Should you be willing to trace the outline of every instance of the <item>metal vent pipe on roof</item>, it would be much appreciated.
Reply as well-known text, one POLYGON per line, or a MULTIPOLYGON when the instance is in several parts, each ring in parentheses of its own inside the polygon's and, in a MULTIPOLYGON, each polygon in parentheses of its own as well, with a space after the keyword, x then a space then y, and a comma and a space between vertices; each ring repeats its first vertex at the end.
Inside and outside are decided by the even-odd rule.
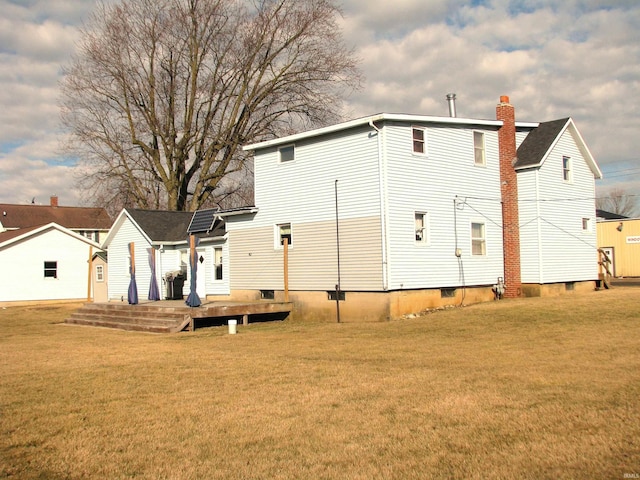
POLYGON ((456 117, 456 104, 455 106, 456 94, 454 93, 448 93, 446 96, 449 108, 449 113, 450 117, 456 117))

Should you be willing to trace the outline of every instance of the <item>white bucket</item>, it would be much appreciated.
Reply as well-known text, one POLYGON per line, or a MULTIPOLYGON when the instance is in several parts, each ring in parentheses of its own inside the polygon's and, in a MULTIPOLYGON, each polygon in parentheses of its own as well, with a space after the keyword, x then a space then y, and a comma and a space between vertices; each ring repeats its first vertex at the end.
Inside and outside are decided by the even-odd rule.
POLYGON ((230 334, 236 334, 237 332, 237 320, 228 320, 229 335, 230 334))

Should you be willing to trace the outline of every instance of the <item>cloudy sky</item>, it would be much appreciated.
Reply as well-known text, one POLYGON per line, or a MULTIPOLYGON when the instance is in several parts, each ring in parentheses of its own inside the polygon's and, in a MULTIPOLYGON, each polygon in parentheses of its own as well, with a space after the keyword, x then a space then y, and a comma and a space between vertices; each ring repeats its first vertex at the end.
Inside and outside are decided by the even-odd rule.
MULTIPOLYGON (((495 118, 495 107, 501 95, 509 95, 520 121, 543 121, 572 116, 606 178, 596 183, 599 195, 613 187, 625 189, 627 193, 640 196, 640 1, 630 0, 343 0, 345 39, 356 51, 366 80, 363 89, 349 98, 346 107, 349 118, 382 112, 448 115, 445 93, 456 92, 458 117, 495 118)), ((60 127, 57 103, 61 66, 68 62, 77 38, 77 28, 93 8, 93 0, 0 0, 0 203, 48 203, 50 195, 57 194, 61 205, 84 205, 81 192, 74 189, 73 163, 59 156, 60 144, 64 134, 60 127)))

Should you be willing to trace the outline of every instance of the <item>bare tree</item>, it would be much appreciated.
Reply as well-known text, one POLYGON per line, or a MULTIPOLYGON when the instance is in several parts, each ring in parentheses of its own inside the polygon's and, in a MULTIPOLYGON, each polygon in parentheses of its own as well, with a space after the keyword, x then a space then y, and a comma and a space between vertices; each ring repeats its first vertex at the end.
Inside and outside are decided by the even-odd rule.
POLYGON ((77 54, 66 69, 61 88, 62 117, 71 134, 68 148, 85 167, 82 185, 104 201, 146 208, 167 208, 171 210, 191 210, 228 198, 230 191, 245 188, 236 182, 246 180, 248 157, 240 150, 242 145, 337 121, 342 94, 359 86, 360 75, 353 52, 345 47, 338 21, 340 10, 332 0, 123 0, 115 4, 100 4, 81 33, 77 54), (223 181, 235 173, 232 181, 223 181))
POLYGON ((602 197, 596 198, 596 207, 599 209, 620 215, 631 217, 635 216, 638 209, 638 206, 636 196, 628 194, 624 189, 618 188, 612 188, 602 197))

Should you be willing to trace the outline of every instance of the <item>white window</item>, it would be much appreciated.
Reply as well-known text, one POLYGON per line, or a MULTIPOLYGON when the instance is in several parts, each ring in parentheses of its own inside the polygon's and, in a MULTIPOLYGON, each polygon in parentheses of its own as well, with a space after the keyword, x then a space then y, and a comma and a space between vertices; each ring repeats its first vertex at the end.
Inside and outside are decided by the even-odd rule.
POLYGON ((57 261, 45 261, 44 264, 44 277, 47 278, 57 278, 57 261))
POLYGON ((473 132, 474 146, 474 161, 475 165, 479 166, 483 166, 486 164, 485 153, 485 137, 484 132, 475 131, 473 132))
POLYGON ((562 160, 563 176, 563 180, 566 182, 571 182, 572 180, 571 158, 563 155, 562 160))
POLYGON ((482 223, 472 223, 471 225, 472 255, 477 256, 481 256, 486 255, 485 225, 482 223))
POLYGON ((214 280, 218 281, 223 280, 223 259, 222 255, 223 251, 222 247, 214 247, 214 280))
POLYGON ((279 148, 279 158, 281 163, 283 162, 287 162, 295 160, 295 149, 294 145, 287 145, 289 146, 284 146, 279 148))
POLYGON ((285 223, 287 224, 282 224, 276 225, 276 248, 283 249, 286 240, 288 244, 288 247, 292 247, 293 244, 292 239, 292 229, 290 223, 285 223))
POLYGON ((415 212, 414 216, 415 222, 415 239, 416 243, 421 244, 429 244, 429 220, 428 213, 422 212, 415 212))
POLYGON ((590 232, 591 230, 591 219, 589 218, 582 218, 582 228, 583 232, 590 232))
POLYGON ((96 282, 104 282, 104 269, 103 265, 96 265, 96 271, 95 269, 96 277, 96 282))
POLYGON ((413 127, 412 130, 413 152, 418 154, 422 154, 422 155, 426 154, 426 145, 425 130, 422 128, 413 127))

